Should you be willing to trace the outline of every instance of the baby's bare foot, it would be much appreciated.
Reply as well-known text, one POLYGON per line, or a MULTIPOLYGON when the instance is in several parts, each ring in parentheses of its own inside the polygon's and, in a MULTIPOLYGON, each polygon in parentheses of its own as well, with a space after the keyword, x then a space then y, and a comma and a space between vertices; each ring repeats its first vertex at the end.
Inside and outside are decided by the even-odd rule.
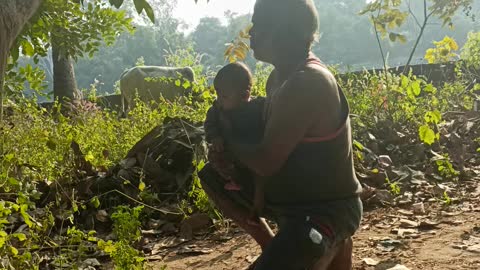
POLYGON ((241 186, 236 183, 232 181, 231 182, 227 182, 224 186, 225 189, 227 190, 234 191, 238 191, 242 189, 241 186))

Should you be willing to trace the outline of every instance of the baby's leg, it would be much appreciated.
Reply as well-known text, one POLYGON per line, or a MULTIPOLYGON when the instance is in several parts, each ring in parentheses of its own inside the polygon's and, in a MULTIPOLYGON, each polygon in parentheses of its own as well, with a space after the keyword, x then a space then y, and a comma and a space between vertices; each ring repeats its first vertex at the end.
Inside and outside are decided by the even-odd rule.
POLYGON ((226 178, 227 182, 224 186, 225 190, 238 191, 242 189, 242 187, 238 184, 237 180, 238 181, 240 175, 235 163, 234 160, 226 158, 226 162, 228 165, 228 172, 226 173, 227 177, 226 178))
POLYGON ((209 159, 212 164, 212 166, 217 172, 226 182, 224 186, 225 190, 241 190, 241 187, 235 182, 237 175, 237 170, 233 161, 229 155, 225 152, 209 152, 209 159))

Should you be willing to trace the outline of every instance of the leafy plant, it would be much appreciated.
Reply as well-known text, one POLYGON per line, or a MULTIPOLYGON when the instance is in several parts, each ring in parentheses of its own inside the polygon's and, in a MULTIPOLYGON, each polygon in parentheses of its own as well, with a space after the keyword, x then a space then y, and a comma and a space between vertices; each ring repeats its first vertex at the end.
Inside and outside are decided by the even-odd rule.
POLYGON ((226 61, 227 59, 230 63, 238 61, 244 61, 250 48, 248 44, 246 43, 249 39, 250 38, 249 31, 251 29, 252 25, 248 25, 245 29, 241 30, 236 38, 231 42, 226 44, 226 49, 224 55, 226 61))
POLYGON ((98 247, 110 255, 114 263, 116 269, 143 269, 145 260, 143 254, 139 251, 133 248, 131 245, 140 239, 141 235, 140 227, 141 223, 139 219, 143 206, 139 206, 132 208, 125 206, 119 206, 111 216, 114 223, 113 227, 113 231, 117 237, 118 240, 114 242, 110 240, 106 242, 101 239, 98 243, 98 247))
MULTIPOLYGON (((394 31, 399 28, 406 22, 408 17, 411 16, 419 30, 419 34, 416 38, 416 42, 411 50, 406 66, 409 66, 412 60, 419 43, 432 17, 438 17, 442 22, 442 26, 448 25, 453 28, 453 18, 456 12, 460 9, 469 10, 473 1, 469 0, 450 1, 444 0, 423 0, 423 20, 420 20, 411 8, 410 1, 406 0, 380 0, 376 1, 369 1, 366 7, 360 13, 360 15, 369 14, 372 22, 377 32, 384 38, 388 35, 389 39, 393 42, 397 41, 406 42, 406 36, 394 31), (402 6, 406 6, 408 9, 402 9, 402 6)), ((379 43, 380 49, 382 50, 381 44, 379 43)))
POLYGON ((453 179, 457 177, 460 173, 454 168, 448 157, 448 155, 444 155, 444 157, 445 158, 436 160, 435 163, 437 166, 437 170, 440 175, 446 179, 453 179))
MULTIPOLYGON (((193 176, 193 182, 190 190, 188 193, 189 198, 193 201, 193 204, 196 209, 194 209, 202 212, 207 213, 213 218, 221 218, 222 216, 209 199, 208 196, 202 188, 200 181, 198 177, 197 172, 201 170, 205 164, 202 159, 196 166, 195 172, 193 176)), ((184 206, 184 211, 191 212, 195 211, 190 208, 184 206)))
POLYGON ((425 58, 430 64, 437 63, 441 63, 451 61, 459 56, 455 53, 459 48, 459 47, 455 40, 451 37, 445 36, 443 40, 439 41, 434 41, 435 48, 431 48, 426 51, 425 58))
POLYGON ((448 191, 444 191, 443 195, 442 196, 442 201, 443 201, 445 205, 449 205, 453 202, 452 201, 450 197, 447 192, 448 191))
POLYGON ((472 32, 468 34, 468 38, 467 41, 462 49, 461 58, 465 60, 468 64, 470 66, 471 66, 475 68, 479 68, 480 66, 480 32, 472 32))
POLYGON ((397 182, 393 182, 388 178, 385 179, 389 188, 390 193, 394 195, 400 195, 401 191, 401 189, 397 182))
POLYGON ((441 117, 441 113, 437 110, 433 111, 429 111, 425 113, 425 124, 419 127, 419 136, 421 141, 426 144, 429 145, 433 144, 435 141, 440 139, 440 133, 438 132, 438 128, 437 126, 440 122, 442 118, 441 117))

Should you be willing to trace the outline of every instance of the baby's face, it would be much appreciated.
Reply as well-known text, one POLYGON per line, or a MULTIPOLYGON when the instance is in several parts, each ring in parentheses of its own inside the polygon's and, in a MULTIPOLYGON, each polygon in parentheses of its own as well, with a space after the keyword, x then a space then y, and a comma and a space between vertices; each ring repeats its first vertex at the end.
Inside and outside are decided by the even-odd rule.
POLYGON ((223 89, 219 91, 217 89, 217 101, 221 108, 226 111, 232 110, 238 108, 240 105, 248 100, 248 98, 244 98, 246 97, 239 92, 241 91, 236 91, 232 89, 223 89))

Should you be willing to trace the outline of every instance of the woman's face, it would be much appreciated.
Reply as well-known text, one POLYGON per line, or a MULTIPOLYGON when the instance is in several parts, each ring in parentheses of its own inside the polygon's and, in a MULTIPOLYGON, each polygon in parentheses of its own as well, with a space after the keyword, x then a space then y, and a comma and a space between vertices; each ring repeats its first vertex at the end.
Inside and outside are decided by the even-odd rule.
POLYGON ((252 18, 252 27, 249 32, 250 36, 250 46, 254 53, 254 57, 258 60, 265 62, 272 63, 273 53, 273 49, 272 38, 273 28, 271 24, 272 20, 268 17, 273 15, 268 13, 264 5, 260 4, 262 0, 257 0, 252 18))

